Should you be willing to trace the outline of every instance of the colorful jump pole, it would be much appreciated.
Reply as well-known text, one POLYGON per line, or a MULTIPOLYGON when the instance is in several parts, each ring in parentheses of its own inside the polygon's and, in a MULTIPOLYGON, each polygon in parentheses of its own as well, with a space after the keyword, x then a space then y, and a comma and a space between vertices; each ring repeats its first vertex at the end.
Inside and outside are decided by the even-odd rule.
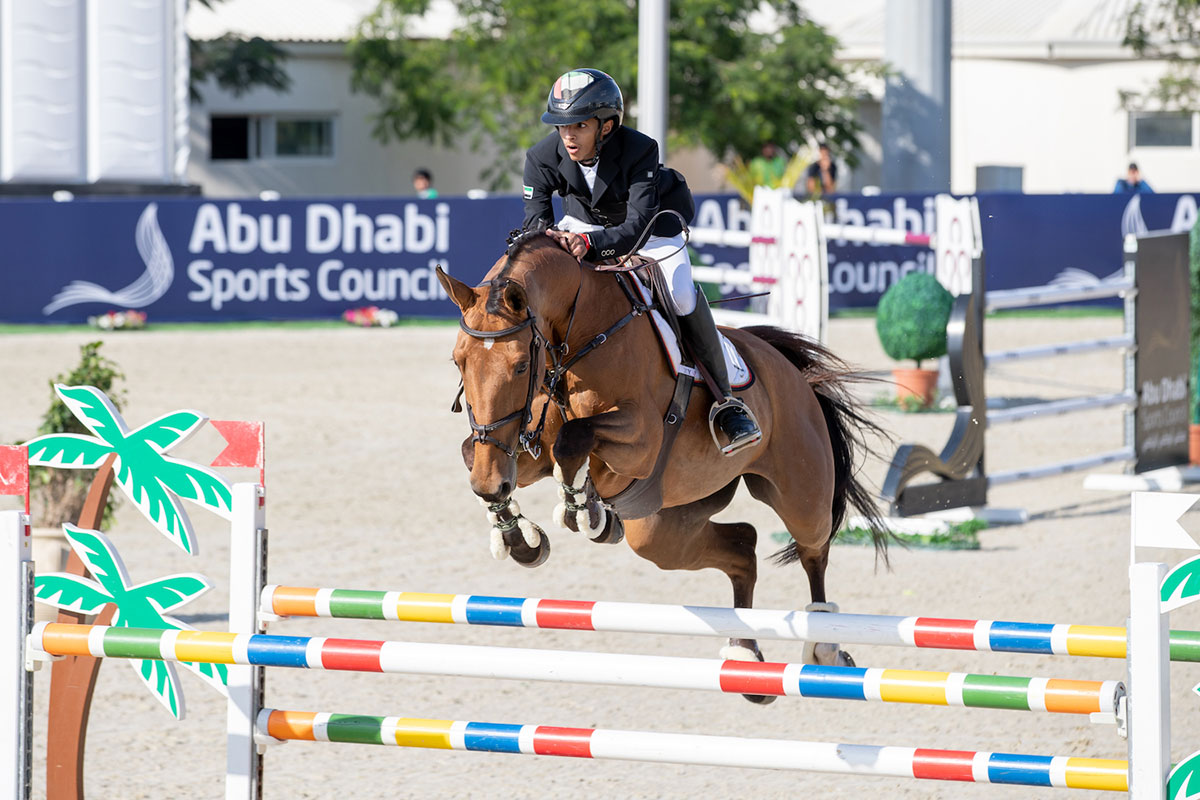
POLYGON ((263 709, 258 716, 258 733, 279 739, 340 742, 473 751, 718 766, 743 767, 935 780, 1119 791, 1127 791, 1127 761, 1118 760, 794 741, 664 733, 303 712, 263 709))
MULTIPOLYGON (((694 635, 775 640, 833 641, 845 644, 889 645, 925 648, 1117 658, 1126 657, 1126 629, 1122 627, 832 613, 595 601, 585 601, 388 591, 371 591, 270 585, 263 589, 259 610, 266 615, 391 620, 438 623, 679 635, 694 635)), ((1170 632, 1171 661, 1200 662, 1200 631, 1174 630, 1170 632)))
POLYGON ((1087 714, 1113 715, 1125 688, 1119 681, 1082 681, 957 673, 811 665, 442 644, 131 628, 39 623, 29 638, 33 647, 52 655, 78 655, 330 670, 490 678, 717 691, 726 693, 857 700, 1087 714))

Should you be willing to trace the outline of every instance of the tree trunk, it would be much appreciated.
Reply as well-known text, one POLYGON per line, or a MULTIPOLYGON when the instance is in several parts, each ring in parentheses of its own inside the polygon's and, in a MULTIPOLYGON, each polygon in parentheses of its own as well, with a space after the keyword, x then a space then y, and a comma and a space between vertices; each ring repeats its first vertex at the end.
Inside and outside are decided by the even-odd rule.
MULTIPOLYGON (((93 657, 69 656, 52 664, 48 717, 47 770, 46 800, 82 800, 84 795, 83 783, 85 744, 91 701, 101 660, 93 657)), ((85 529, 99 529, 113 479, 113 463, 116 457, 114 453, 107 458, 96 474, 79 517, 78 526, 85 529)), ((88 573, 79 556, 72 549, 66 569, 71 574, 87 577, 88 573)), ((108 603, 97 616, 94 624, 107 626, 112 620, 117 606, 108 603)), ((80 624, 86 620, 84 615, 60 610, 57 622, 80 624)))

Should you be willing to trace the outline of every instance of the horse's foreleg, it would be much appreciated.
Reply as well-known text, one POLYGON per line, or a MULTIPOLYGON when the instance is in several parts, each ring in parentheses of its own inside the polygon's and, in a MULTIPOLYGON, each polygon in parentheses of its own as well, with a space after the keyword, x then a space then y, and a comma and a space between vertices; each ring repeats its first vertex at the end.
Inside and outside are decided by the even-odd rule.
POLYGON ((599 494, 589 480, 587 469, 590 456, 600 444, 629 438, 638 420, 631 414, 620 409, 593 416, 573 419, 564 423, 554 443, 554 476, 560 485, 559 492, 561 502, 555 507, 555 520, 559 525, 575 532, 582 532, 594 541, 605 543, 619 543, 623 537, 623 528, 619 520, 604 505, 599 494))

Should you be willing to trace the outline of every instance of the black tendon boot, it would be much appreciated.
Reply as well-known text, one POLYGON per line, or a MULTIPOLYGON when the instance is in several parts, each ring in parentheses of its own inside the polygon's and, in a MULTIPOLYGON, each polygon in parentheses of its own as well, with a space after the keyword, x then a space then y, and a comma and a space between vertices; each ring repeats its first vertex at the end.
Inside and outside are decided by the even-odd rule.
POLYGON ((696 308, 691 314, 678 317, 681 331, 694 356, 708 372, 722 393, 722 397, 717 397, 709 416, 710 428, 714 426, 723 433, 727 441, 723 445, 717 438, 714 430, 714 439, 724 455, 728 456, 743 448, 757 444, 763 437, 755 419, 743 402, 733 396, 726 368, 724 355, 720 339, 706 299, 703 293, 697 289, 696 308))

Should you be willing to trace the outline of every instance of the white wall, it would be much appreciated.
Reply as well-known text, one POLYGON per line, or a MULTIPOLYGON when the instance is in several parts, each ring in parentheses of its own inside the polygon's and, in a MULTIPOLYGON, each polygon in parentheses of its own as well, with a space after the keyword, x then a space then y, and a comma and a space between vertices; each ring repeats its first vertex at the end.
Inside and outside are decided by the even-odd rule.
MULTIPOLYGON (((434 174, 436 187, 443 196, 463 195, 470 189, 484 186, 478 174, 491 163, 487 156, 471 152, 465 142, 459 150, 445 150, 414 141, 382 145, 372 136, 370 116, 377 108, 373 99, 350 91, 350 68, 340 44, 300 44, 288 46, 294 55, 284 65, 292 80, 292 88, 286 95, 259 88, 237 99, 210 83, 202 86, 203 102, 192 104, 191 123, 192 156, 188 171, 189 180, 200 185, 205 195, 216 197, 254 196, 262 189, 272 189, 286 196, 339 195, 413 195, 411 176, 415 168, 426 167, 434 174), (211 114, 273 114, 301 114, 306 113, 335 114, 333 158, 278 158, 244 161, 209 161, 209 127, 211 114)), ((516 192, 520 176, 515 174, 509 192, 516 192)))
POLYGON ((1164 69, 1161 61, 1026 61, 957 58, 953 70, 952 190, 956 193, 973 193, 977 164, 1024 166, 1024 191, 1033 193, 1110 192, 1131 159, 1138 162, 1144 178, 1158 191, 1193 191, 1200 187, 1200 149, 1130 149, 1128 115, 1119 104, 1118 90, 1148 87, 1164 69))

